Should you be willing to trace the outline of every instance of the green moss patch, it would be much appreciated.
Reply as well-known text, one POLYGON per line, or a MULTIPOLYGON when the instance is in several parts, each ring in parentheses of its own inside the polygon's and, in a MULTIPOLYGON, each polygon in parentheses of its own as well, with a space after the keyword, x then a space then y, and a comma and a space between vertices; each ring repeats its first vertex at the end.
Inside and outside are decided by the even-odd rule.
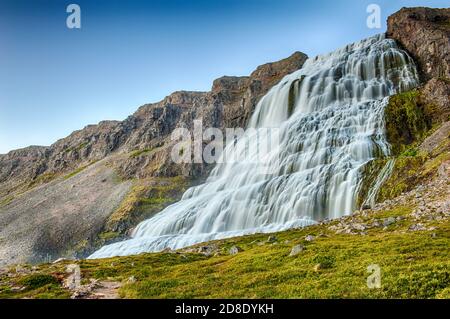
POLYGON ((420 94, 418 90, 407 91, 390 97, 389 102, 385 110, 386 135, 388 142, 391 144, 393 156, 400 154, 412 145, 422 140, 425 136, 427 132, 431 127, 431 121, 427 115, 430 107, 420 103, 420 94))
POLYGON ((57 279, 53 276, 45 274, 32 274, 20 279, 19 284, 26 287, 26 289, 36 289, 51 284, 57 284, 59 283, 57 279))

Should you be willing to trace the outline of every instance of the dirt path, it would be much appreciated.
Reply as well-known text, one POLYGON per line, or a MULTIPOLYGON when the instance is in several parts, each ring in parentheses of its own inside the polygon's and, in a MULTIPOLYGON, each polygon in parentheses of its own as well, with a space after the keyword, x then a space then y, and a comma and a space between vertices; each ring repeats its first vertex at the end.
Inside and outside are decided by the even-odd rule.
POLYGON ((122 284, 118 282, 108 281, 100 281, 96 283, 95 287, 91 290, 89 294, 84 297, 83 299, 120 299, 118 292, 118 290, 122 285, 122 284))

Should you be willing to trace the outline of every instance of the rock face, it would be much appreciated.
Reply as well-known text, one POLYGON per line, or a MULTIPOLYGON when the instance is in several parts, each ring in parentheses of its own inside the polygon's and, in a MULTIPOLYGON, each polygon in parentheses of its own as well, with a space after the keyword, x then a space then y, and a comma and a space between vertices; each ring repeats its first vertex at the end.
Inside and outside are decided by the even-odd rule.
POLYGON ((205 163, 189 164, 174 164, 170 156, 172 143, 170 135, 175 128, 183 127, 192 131, 195 119, 202 119, 204 129, 208 127, 226 128, 245 127, 259 99, 284 76, 301 68, 307 57, 298 51, 286 59, 258 67, 250 76, 236 77, 227 76, 214 80, 211 92, 175 92, 157 103, 143 105, 132 115, 123 121, 104 121, 75 132, 48 147, 32 146, 0 155, 0 265, 22 262, 39 262, 64 256, 72 257, 74 250, 81 249, 85 251, 100 232, 118 232, 123 236, 128 229, 122 229, 124 225, 130 226, 123 212, 133 215, 133 222, 139 222, 139 214, 146 216, 143 212, 151 206, 150 212, 171 202, 176 196, 167 196, 167 191, 183 187, 173 187, 160 178, 173 177, 173 181, 181 181, 180 177, 190 180, 200 179, 208 173, 209 168, 205 163), (119 222, 111 223, 111 216, 117 217, 119 222))
POLYGON ((439 124, 449 120, 450 110, 450 8, 441 9, 423 8, 404 8, 399 11, 388 18, 388 24, 387 35, 396 40, 408 51, 415 60, 418 65, 420 75, 422 79, 423 85, 420 89, 423 102, 430 105, 434 105, 435 109, 432 113, 432 118, 433 124, 439 124))
POLYGON ((199 176, 202 172, 196 166, 180 167, 170 167, 168 154, 164 146, 170 146, 170 133, 177 127, 193 128, 193 119, 202 119, 204 127, 245 127, 258 100, 275 84, 284 76, 299 69, 307 58, 303 53, 297 52, 291 56, 280 61, 260 66, 249 77, 225 77, 215 80, 211 92, 176 92, 157 103, 144 105, 124 121, 105 121, 95 125, 90 125, 79 131, 75 131, 69 136, 60 140, 48 147, 35 146, 9 152, 5 155, 0 155, 0 200, 17 189, 26 190, 30 182, 39 183, 39 176, 69 172, 82 164, 102 159, 115 152, 125 153, 140 150, 145 151, 145 159, 137 156, 117 164, 125 177, 142 177, 142 175, 171 176, 180 175, 199 176))
POLYGON ((409 51, 412 56, 417 62, 421 70, 422 75, 426 81, 431 78, 450 77, 450 8, 442 9, 420 8, 404 8, 399 11, 388 18, 388 25, 387 34, 398 41, 403 47, 409 51))
POLYGON ((422 98, 425 104, 433 105, 435 109, 435 112, 432 112, 431 119, 434 124, 438 124, 450 120, 450 82, 449 78, 432 78, 420 89, 422 98))

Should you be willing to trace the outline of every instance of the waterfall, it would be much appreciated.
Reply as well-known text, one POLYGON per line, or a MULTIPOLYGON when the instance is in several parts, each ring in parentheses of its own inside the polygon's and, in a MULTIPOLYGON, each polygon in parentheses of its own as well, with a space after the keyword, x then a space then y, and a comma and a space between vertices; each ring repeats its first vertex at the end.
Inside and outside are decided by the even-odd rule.
POLYGON ((329 54, 308 59, 301 69, 285 77, 260 100, 245 132, 235 143, 229 143, 221 156, 233 156, 247 159, 242 161, 227 161, 217 164, 204 184, 188 189, 180 201, 166 208, 151 218, 140 223, 133 232, 131 239, 105 246, 88 258, 99 258, 159 251, 167 248, 176 249, 205 241, 261 232, 271 232, 309 225, 326 218, 335 218, 352 213, 355 208, 358 188, 362 167, 375 157, 389 155, 390 150, 384 134, 384 109, 390 95, 413 88, 419 83, 413 60, 392 41, 381 34, 344 47, 329 54), (277 129, 278 143, 261 151, 260 137, 267 135, 270 128, 277 129), (253 149, 249 151, 249 145, 257 145, 258 153, 253 149))
POLYGON ((386 163, 383 167, 379 172, 377 177, 375 181, 370 188, 367 195, 365 200, 362 205, 362 207, 366 206, 367 205, 373 208, 376 202, 376 198, 382 185, 387 179, 390 175, 393 169, 395 164, 395 160, 391 158, 386 163))

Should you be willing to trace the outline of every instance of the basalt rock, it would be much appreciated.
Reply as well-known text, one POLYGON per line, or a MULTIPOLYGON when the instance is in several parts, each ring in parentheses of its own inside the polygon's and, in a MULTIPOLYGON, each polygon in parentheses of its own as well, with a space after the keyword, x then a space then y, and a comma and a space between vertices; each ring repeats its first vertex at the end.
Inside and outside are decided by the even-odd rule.
POLYGON ((419 65, 422 77, 426 80, 433 78, 450 78, 450 8, 441 9, 423 8, 403 8, 388 18, 388 27, 387 32, 388 36, 398 41, 409 52, 419 65))

